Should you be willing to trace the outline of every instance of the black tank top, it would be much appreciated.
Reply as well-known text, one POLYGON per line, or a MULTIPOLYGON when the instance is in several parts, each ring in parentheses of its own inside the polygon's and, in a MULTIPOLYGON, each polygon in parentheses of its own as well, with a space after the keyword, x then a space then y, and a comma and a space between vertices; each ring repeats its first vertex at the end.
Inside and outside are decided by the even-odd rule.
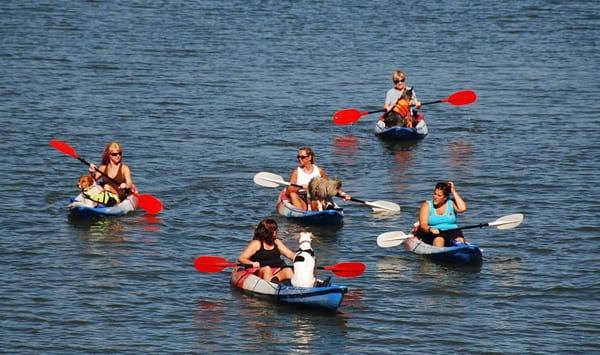
POLYGON ((250 259, 251 261, 255 261, 260 263, 261 267, 263 266, 280 267, 284 266, 283 260, 281 258, 281 254, 277 246, 278 245, 274 245, 274 249, 270 250, 265 249, 263 244, 261 241, 261 247, 250 259))
MULTIPOLYGON (((125 199, 128 195, 126 192, 119 189, 120 184, 124 183, 125 182, 125 178, 123 173, 122 172, 122 164, 120 164, 116 175, 110 180, 103 176, 102 179, 103 183, 109 185, 114 188, 115 191, 117 191, 120 199, 121 200, 125 199)), ((102 171, 108 175, 107 168, 108 170, 108 165, 106 165, 104 171, 102 171)))

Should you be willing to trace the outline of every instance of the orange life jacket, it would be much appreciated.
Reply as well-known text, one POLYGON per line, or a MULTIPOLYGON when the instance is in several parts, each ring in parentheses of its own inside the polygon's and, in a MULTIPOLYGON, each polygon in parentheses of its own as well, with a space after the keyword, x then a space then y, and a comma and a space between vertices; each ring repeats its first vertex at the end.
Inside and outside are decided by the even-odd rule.
POLYGON ((410 110, 410 101, 402 96, 396 103, 393 109, 394 112, 398 114, 404 118, 405 117, 409 114, 410 110))

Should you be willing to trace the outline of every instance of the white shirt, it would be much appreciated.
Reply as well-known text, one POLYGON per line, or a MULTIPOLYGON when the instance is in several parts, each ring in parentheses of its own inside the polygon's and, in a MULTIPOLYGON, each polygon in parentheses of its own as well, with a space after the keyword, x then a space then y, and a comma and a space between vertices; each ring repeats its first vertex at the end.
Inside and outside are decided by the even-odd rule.
POLYGON ((296 184, 298 185, 302 185, 302 186, 306 185, 310 182, 313 177, 321 176, 320 171, 320 170, 317 166, 313 164, 313 170, 311 173, 307 173, 300 167, 297 168, 297 175, 296 184))

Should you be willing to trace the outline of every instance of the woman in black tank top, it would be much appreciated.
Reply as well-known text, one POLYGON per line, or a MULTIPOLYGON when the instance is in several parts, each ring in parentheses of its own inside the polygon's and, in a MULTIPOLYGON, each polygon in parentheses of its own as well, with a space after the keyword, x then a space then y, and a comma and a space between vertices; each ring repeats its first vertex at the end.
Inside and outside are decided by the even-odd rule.
POLYGON ((289 267, 284 267, 285 263, 281 258, 282 254, 289 259, 292 260, 294 256, 294 252, 287 248, 283 242, 277 238, 277 223, 271 219, 263 219, 257 226, 254 231, 254 235, 253 239, 239 256, 238 260, 242 263, 258 269, 258 276, 266 280, 274 282, 280 282, 287 279, 291 279, 293 275, 293 270, 289 267))
POLYGON ((107 144, 103 152, 101 160, 101 165, 97 168, 95 164, 90 164, 89 172, 94 180, 102 179, 104 182, 104 189, 119 195, 121 201, 129 195, 129 191, 137 192, 132 181, 130 168, 122 162, 122 150, 120 144, 116 142, 112 142, 107 144), (97 170, 97 169, 108 175, 112 180, 104 178, 97 170))

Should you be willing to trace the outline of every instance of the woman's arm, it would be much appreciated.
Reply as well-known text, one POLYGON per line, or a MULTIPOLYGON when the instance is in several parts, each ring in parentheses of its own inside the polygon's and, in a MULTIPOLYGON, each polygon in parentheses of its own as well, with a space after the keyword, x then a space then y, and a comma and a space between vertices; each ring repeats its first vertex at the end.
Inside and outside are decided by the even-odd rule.
POLYGON ((461 213, 466 211, 467 210, 467 206, 465 202, 460 195, 459 195, 453 182, 452 183, 451 181, 447 183, 450 185, 451 189, 451 193, 453 194, 454 200, 454 206, 453 206, 456 212, 457 213, 461 213))
POLYGON ((254 267, 260 267, 260 263, 251 261, 250 259, 258 250, 260 246, 260 241, 256 240, 252 240, 242 252, 239 257, 238 259, 240 263, 245 264, 249 264, 253 266, 254 267))
POLYGON ((125 179, 125 183, 124 181, 125 186, 120 188, 124 188, 131 189, 132 187, 132 182, 131 173, 129 168, 127 165, 123 164, 123 170, 122 168, 123 175, 125 179))
MULTIPOLYGON (((298 169, 294 168, 291 173, 290 176, 290 183, 293 184, 297 184, 297 170, 298 169)), ((290 192, 295 192, 297 193, 300 189, 299 187, 293 186, 291 185, 287 187, 288 194, 290 192)))
POLYGON ((325 179, 328 179, 328 177, 325 169, 320 167, 319 168, 320 172, 320 176, 325 179))
POLYGON ((425 201, 424 201, 421 206, 419 212, 419 226, 420 230, 426 233, 430 232, 430 228, 428 224, 429 212, 429 204, 425 201))
POLYGON ((293 259, 295 255, 295 253, 288 248, 281 240, 277 239, 276 238, 275 243, 280 251, 284 256, 293 261, 293 259))

